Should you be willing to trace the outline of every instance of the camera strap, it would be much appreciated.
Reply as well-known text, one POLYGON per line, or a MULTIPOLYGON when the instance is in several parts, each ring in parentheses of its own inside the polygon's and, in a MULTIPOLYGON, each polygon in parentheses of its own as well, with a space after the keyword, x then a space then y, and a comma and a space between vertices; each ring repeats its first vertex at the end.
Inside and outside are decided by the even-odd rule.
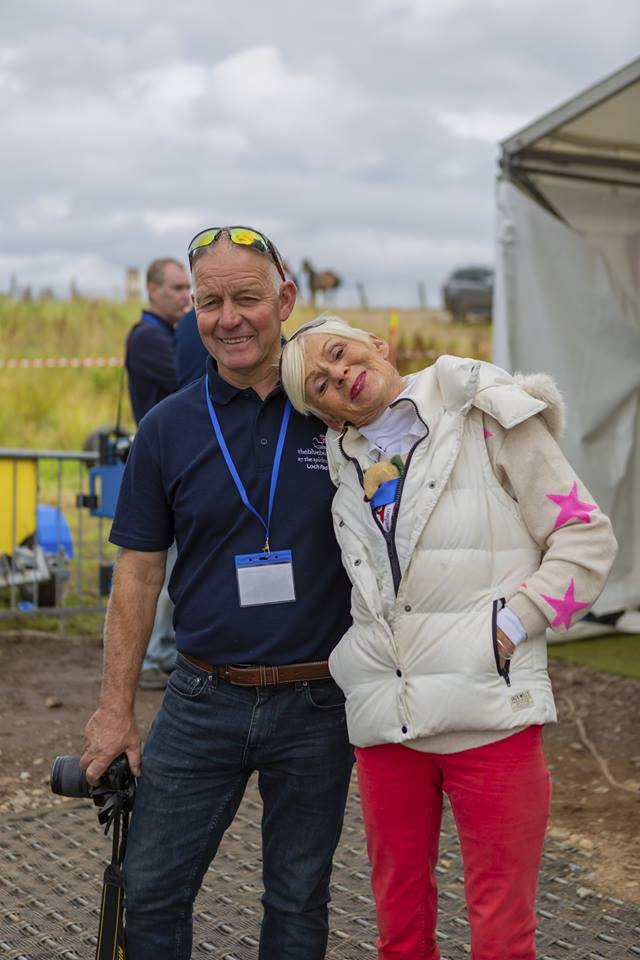
POLYGON ((104 872, 98 938, 96 952, 96 960, 126 960, 123 916, 124 906, 124 888, 122 866, 125 857, 129 820, 129 811, 122 809, 122 805, 116 803, 110 812, 105 832, 113 825, 112 852, 111 860, 104 872))

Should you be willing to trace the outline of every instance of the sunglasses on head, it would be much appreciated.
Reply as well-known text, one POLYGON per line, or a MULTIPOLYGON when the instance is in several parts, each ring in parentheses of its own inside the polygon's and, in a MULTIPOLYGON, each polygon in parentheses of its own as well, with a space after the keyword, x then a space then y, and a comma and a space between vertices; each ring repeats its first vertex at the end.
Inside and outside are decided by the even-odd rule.
POLYGON ((217 228, 208 228, 196 234, 189 244, 188 251, 189 264, 192 268, 196 256, 200 250, 215 243, 221 235, 226 234, 234 245, 251 247, 269 255, 273 261, 283 281, 286 280, 284 268, 281 258, 275 246, 264 234, 250 227, 236 226, 228 226, 217 228))
POLYGON ((321 316, 306 322, 296 329, 288 338, 289 342, 295 339, 300 335, 311 329, 319 327, 327 323, 329 318, 325 316, 321 316))

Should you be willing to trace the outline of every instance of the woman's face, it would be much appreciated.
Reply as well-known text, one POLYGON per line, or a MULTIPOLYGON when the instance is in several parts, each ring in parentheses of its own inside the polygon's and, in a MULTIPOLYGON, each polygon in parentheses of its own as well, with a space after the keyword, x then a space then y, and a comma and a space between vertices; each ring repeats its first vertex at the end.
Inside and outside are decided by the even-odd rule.
POLYGON ((388 344, 373 335, 366 341, 357 341, 334 334, 308 334, 304 339, 305 367, 305 397, 308 403, 322 413, 322 418, 331 428, 340 429, 345 423, 360 427, 374 421, 401 391, 402 381, 396 369, 387 360, 388 344))

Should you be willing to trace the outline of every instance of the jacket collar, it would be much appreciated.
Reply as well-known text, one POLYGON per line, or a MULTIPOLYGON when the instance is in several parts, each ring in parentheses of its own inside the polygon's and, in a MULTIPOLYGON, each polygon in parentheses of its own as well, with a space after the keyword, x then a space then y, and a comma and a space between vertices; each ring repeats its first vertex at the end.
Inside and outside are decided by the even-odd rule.
POLYGON ((150 310, 146 308, 141 311, 141 321, 149 322, 163 329, 173 337, 175 336, 175 328, 164 318, 150 310))
MULTIPOLYGON (((219 375, 217 364, 213 357, 209 355, 206 361, 206 372, 208 376, 210 397, 214 403, 221 405, 226 405, 230 403, 238 396, 248 393, 254 394, 252 387, 238 387, 231 384, 219 375)), ((276 394, 283 394, 283 387, 278 382, 268 396, 270 397, 276 394)), ((258 397, 257 393, 254 397, 258 397)))

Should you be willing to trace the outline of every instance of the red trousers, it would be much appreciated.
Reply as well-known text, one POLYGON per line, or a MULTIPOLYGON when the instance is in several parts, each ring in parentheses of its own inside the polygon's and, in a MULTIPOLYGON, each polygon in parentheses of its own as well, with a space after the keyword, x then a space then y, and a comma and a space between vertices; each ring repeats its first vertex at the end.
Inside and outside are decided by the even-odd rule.
POLYGON ((437 910, 436 873, 444 792, 449 798, 459 834, 464 870, 464 881, 471 940, 471 960, 535 960, 535 902, 538 874, 552 790, 542 748, 542 728, 536 725, 500 741, 484 746, 446 755, 419 752, 398 743, 356 749, 358 775, 379 931, 378 960, 440 960, 435 937, 437 910))

